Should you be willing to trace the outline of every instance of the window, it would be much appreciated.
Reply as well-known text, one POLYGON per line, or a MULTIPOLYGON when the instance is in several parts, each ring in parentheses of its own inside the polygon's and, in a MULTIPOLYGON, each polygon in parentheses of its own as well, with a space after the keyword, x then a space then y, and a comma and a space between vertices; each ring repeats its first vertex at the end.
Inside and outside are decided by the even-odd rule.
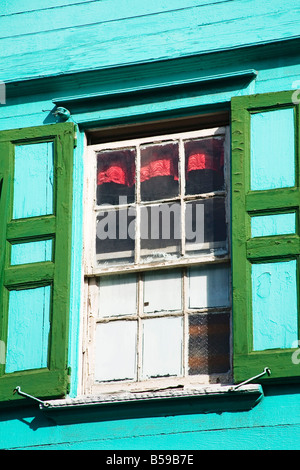
POLYGON ((292 102, 292 92, 284 92, 233 98, 232 103, 232 261, 233 275, 234 375, 236 381, 243 380, 268 366, 271 370, 273 379, 299 376, 299 367, 298 362, 293 361, 293 354, 299 347, 299 173, 299 105, 292 102))
POLYGON ((74 132, 73 124, 68 123, 23 129, 4 131, 0 133, 0 203, 1 227, 0 237, 1 277, 0 295, 1 311, 0 336, 1 344, 5 346, 5 361, 1 360, 0 371, 0 400, 5 401, 13 399, 13 391, 18 385, 29 394, 42 397, 60 397, 67 393, 68 378, 67 363, 69 299, 70 285, 71 224, 74 132))
POLYGON ((103 390, 117 391, 125 388, 133 390, 193 382, 230 382, 230 313, 231 309, 230 284, 228 173, 228 127, 210 129, 98 144, 89 146, 86 165, 85 234, 85 272, 87 281, 86 324, 84 363, 85 394, 103 390))

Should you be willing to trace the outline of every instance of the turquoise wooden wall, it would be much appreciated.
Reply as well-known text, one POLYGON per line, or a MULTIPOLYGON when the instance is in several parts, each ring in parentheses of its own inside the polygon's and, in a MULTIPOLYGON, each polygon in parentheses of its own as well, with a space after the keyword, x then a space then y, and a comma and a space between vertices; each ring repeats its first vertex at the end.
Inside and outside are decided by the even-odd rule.
MULTIPOLYGON (((123 100, 119 107, 112 106, 96 109, 75 109, 71 117, 77 122, 111 123, 144 117, 185 115, 208 109, 228 109, 231 96, 293 89, 298 86, 300 75, 300 56, 296 41, 299 36, 300 13, 298 0, 279 1, 239 0, 174 0, 167 2, 160 0, 147 1, 125 0, 49 0, 42 2, 35 0, 0 0, 0 80, 6 83, 6 104, 0 104, 0 130, 39 125, 56 122, 56 118, 51 113, 54 98, 112 92, 142 86, 152 88, 161 83, 167 84, 179 80, 188 81, 246 70, 257 70, 257 78, 207 83, 198 87, 193 93, 172 93, 136 102, 123 100), (246 48, 247 53, 239 50, 241 46, 246 48), (289 40, 290 47, 282 40, 289 40)), ((53 449, 300 449, 300 388, 294 385, 268 387, 261 402, 252 411, 199 414, 159 417, 134 417, 130 419, 57 424, 36 407, 0 410, 0 448, 53 449)), ((77 395, 80 346, 78 339, 80 331, 80 305, 82 237, 83 146, 84 133, 82 129, 78 134, 78 144, 75 150, 74 169, 72 280, 69 363, 72 368, 71 398, 77 395)))

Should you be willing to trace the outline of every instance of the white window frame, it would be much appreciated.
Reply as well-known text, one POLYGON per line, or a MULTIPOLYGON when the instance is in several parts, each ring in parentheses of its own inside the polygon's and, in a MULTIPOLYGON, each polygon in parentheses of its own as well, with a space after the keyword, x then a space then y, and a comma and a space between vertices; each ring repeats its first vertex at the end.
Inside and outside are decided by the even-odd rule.
MULTIPOLYGON (((191 266, 209 265, 213 263, 230 263, 230 173, 229 169, 230 155, 230 136, 229 126, 223 126, 195 131, 153 136, 145 138, 115 141, 102 144, 86 145, 84 160, 85 164, 84 189, 84 292, 83 321, 83 355, 82 390, 83 394, 113 393, 124 391, 142 391, 173 387, 193 385, 203 385, 211 383, 232 383, 231 372, 213 376, 207 375, 188 375, 188 316, 192 311, 187 304, 187 268, 191 266), (179 175, 183 172, 185 167, 183 145, 184 140, 217 136, 224 135, 224 190, 204 194, 192 195, 184 195, 185 189, 179 177, 179 197, 154 201, 144 204, 148 205, 165 202, 198 200, 220 195, 225 197, 225 204, 227 231, 227 252, 217 250, 217 245, 213 253, 167 259, 160 259, 156 261, 104 266, 96 266, 95 259, 96 224, 96 214, 101 210, 105 210, 105 205, 96 206, 97 166, 96 152, 103 150, 110 150, 180 139, 179 166, 179 175), (137 273, 139 278, 138 285, 138 303, 142 298, 143 282, 139 274, 147 271, 160 270, 166 268, 180 268, 184 270, 182 285, 182 311, 177 314, 183 318, 184 323, 183 368, 183 376, 167 377, 134 381, 122 381, 94 383, 95 331, 98 320, 99 277, 114 274, 137 273)), ((226 308, 207 308, 197 309, 196 313, 217 312, 231 312, 231 307, 226 308)), ((170 313, 154 315, 150 318, 159 317, 169 317, 170 313)), ((139 156, 137 156, 136 167, 136 176, 139 171, 139 156)), ((184 230, 182 230, 182 248, 185 242, 184 230)), ((139 219, 136 223, 137 237, 139 233, 139 219)), ((134 203, 123 206, 115 206, 120 208, 134 205, 134 203)), ((137 321, 141 321, 142 317, 139 313, 137 321)), ((138 337, 138 348, 142 347, 138 337)), ((140 197, 136 189, 138 201, 140 197)), ((122 320, 127 319, 122 315, 122 320)), ((172 316, 176 315, 173 311, 172 316)))

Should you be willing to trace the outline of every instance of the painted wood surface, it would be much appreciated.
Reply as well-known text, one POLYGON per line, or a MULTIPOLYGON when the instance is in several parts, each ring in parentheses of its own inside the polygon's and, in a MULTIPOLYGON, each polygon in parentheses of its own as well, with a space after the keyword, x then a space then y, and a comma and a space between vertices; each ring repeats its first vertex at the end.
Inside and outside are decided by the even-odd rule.
MULTIPOLYGON (((277 350, 270 339, 263 344, 266 349, 253 350, 253 339, 258 331, 254 331, 252 318, 258 319, 256 326, 261 327, 260 336, 262 331, 275 329, 274 336, 280 328, 284 317, 294 325, 290 330, 294 341, 293 347, 297 346, 297 321, 298 312, 297 297, 299 289, 296 280, 295 261, 299 254, 299 235, 251 238, 251 214, 268 215, 282 210, 288 212, 299 205, 299 187, 267 190, 263 191, 250 191, 250 155, 249 146, 251 122, 253 115, 259 109, 261 113, 271 109, 282 111, 293 106, 291 92, 272 93, 236 98, 232 100, 232 241, 233 246, 232 255, 233 300, 234 376, 236 381, 242 381, 259 367, 269 367, 273 372, 273 377, 299 377, 299 370, 296 364, 291 360, 291 349, 279 349, 284 345, 276 340, 278 346, 277 350), (265 290, 259 289, 255 273, 263 274, 261 286, 266 286, 265 290), (285 274, 280 272, 284 262, 291 263, 291 272, 287 269, 285 274), (269 297, 268 306, 263 306, 264 299, 269 297), (259 324, 263 319, 267 320, 268 325, 259 324), (267 261, 274 264, 274 274, 271 264, 266 267, 267 261), (268 288, 269 274, 273 278, 271 283, 268 288), (280 265, 278 273, 276 271, 276 262, 280 265), (255 285, 250 276, 254 273, 255 285), (264 266, 264 273, 258 270, 264 266), (275 316, 283 312, 279 319, 275 316), (272 311, 268 310, 272 303, 272 311), (290 311, 288 305, 291 300, 290 311)), ((294 112, 297 120, 299 115, 299 106, 294 106, 294 112)), ((291 173, 298 173, 299 160, 295 158, 297 165, 291 173)), ((282 331, 288 335, 283 326, 282 331)), ((279 175, 279 169, 274 173, 279 175)))
POLYGON ((253 216, 251 219, 251 237, 273 236, 278 235, 292 234, 296 232, 296 213, 279 214, 260 216, 253 216))
POLYGON ((15 265, 32 263, 48 261, 52 261, 52 240, 46 240, 44 241, 29 242, 27 243, 13 244, 11 247, 11 265, 15 265))
POLYGON ((259 113, 251 115, 251 190, 267 190, 276 188, 291 187, 295 185, 295 147, 294 124, 294 110, 291 108, 259 113))
POLYGON ((53 142, 49 143, 39 143, 15 146, 14 194, 13 211, 13 218, 15 219, 48 215, 53 213, 53 183, 54 171, 53 148, 53 142))
POLYGON ((296 260, 288 261, 256 264, 252 265, 252 305, 253 327, 253 350, 256 351, 279 348, 284 349, 295 347, 298 343, 298 328, 297 269, 297 265, 296 260))
MULTIPOLYGON (((87 422, 55 425, 52 419, 36 407, 30 409, 3 410, 1 414, 0 441, 2 449, 51 449, 68 450, 101 449, 110 452, 114 450, 147 450, 172 449, 176 451, 186 449, 213 450, 220 449, 231 450, 235 449, 244 450, 300 450, 300 434, 299 385, 291 385, 288 389, 284 386, 265 389, 265 398, 254 408, 248 412, 195 414, 184 414, 180 416, 146 417, 137 417, 133 416, 129 419, 115 419, 104 421, 97 419, 87 422)), ((75 417, 69 416, 70 421, 75 417)))
POLYGON ((48 346, 50 327, 50 312, 51 290, 51 286, 45 286, 32 289, 18 290, 11 290, 9 296, 9 312, 8 331, 7 350, 5 370, 8 373, 31 369, 38 369, 47 367, 48 361, 48 346))
POLYGON ((178 0, 172 2, 172 8, 160 0, 152 2, 143 2, 119 0, 112 3, 108 0, 88 1, 66 5, 55 3, 53 7, 43 8, 38 5, 27 10, 26 5, 18 8, 19 1, 13 9, 7 9, 0 17, 1 79, 6 81, 83 70, 170 58, 231 48, 299 36, 298 24, 300 13, 297 0, 291 0, 283 3, 279 0, 263 2, 256 0, 235 0, 193 1, 185 2, 178 0))
MULTIPOLYGON (((78 4, 76 15, 68 0, 47 0, 47 7, 37 0, 20 1, 6 0, 0 12, 1 32, 8 37, 0 40, 3 55, 0 80, 73 71, 85 68, 129 63, 160 58, 176 58, 186 54, 245 44, 298 35, 298 1, 272 2, 220 1, 217 9, 210 5, 210 15, 202 15, 202 21, 212 18, 211 24, 189 19, 210 1, 172 2, 172 10, 189 8, 184 17, 187 22, 179 26, 179 12, 172 12, 168 3, 156 2, 132 2, 135 13, 130 15, 127 1, 114 3, 115 11, 111 7, 111 1, 93 2, 86 0, 72 0, 72 5, 78 4), (87 15, 96 4, 101 5, 101 20, 106 17, 107 25, 89 24, 98 20, 92 13, 88 22, 87 15), (76 23, 63 13, 63 4, 80 20, 76 23), (108 40, 112 39, 111 46, 103 41, 103 35, 107 33, 108 26, 112 27, 108 40), (237 10, 232 5, 244 10, 239 19, 237 10), (140 33, 146 23, 145 36, 140 33), (63 20, 68 22, 64 31, 63 20), (20 21, 24 14, 27 21, 20 21), (48 53, 45 61, 44 49, 48 53), (29 13, 22 12, 25 8, 29 13)), ((273 388, 258 407, 248 413, 231 413, 123 420, 103 421, 56 426, 36 409, 28 410, 1 411, 0 448, 79 449, 181 449, 185 448, 212 449, 294 449, 300 446, 299 388, 286 386, 281 388, 273 388)), ((260 72, 254 85, 240 85, 228 91, 209 89, 192 97, 181 96, 174 99, 164 98, 163 102, 127 105, 119 109, 103 109, 98 115, 99 120, 138 118, 145 113, 177 112, 203 106, 229 102, 233 95, 291 89, 300 74, 299 60, 295 57, 289 57, 288 50, 284 56, 267 59, 250 58, 247 54, 238 60, 238 66, 255 67, 260 72)), ((76 370, 78 357, 78 342, 73 340, 79 336, 79 293, 81 285, 80 269, 82 242, 81 226, 78 222, 82 216, 81 200, 83 163, 82 152, 83 135, 79 134, 80 145, 75 154, 72 241, 72 259, 70 353, 70 362, 76 370)), ((8 129, 54 122, 54 117, 41 110, 53 108, 52 100, 58 89, 50 87, 38 95, 33 89, 30 96, 11 99, 0 110, 0 129, 8 129)), ((99 85, 82 81, 70 87, 67 82, 59 88, 59 92, 63 95, 73 95, 94 92, 99 85)), ((219 73, 223 69, 237 69, 235 61, 208 65, 203 55, 198 68, 204 67, 206 74, 219 73)), ((101 83, 101 87, 112 87, 109 70, 106 78, 101 83)), ((76 375, 72 374, 72 392, 76 394, 77 382, 76 375)), ((127 71, 122 75, 118 70, 121 83, 125 78, 127 71)), ((186 75, 192 72, 187 68, 186 75)))

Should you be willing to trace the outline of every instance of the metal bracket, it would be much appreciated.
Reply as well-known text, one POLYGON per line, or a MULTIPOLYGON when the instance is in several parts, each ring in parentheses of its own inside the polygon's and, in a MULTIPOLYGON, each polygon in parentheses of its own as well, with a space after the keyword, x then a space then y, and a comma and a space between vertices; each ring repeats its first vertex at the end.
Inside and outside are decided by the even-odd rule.
POLYGON ((250 382, 254 381, 254 380, 259 378, 266 374, 269 376, 271 375, 271 370, 267 367, 265 367, 264 371, 261 373, 251 378, 250 378, 243 382, 231 388, 230 391, 234 391, 241 387, 242 386, 247 384, 250 382))
POLYGON ((39 399, 22 391, 20 386, 18 386, 14 389, 13 394, 18 393, 20 395, 35 401, 39 403, 44 407, 49 407, 50 405, 50 404, 39 399))

